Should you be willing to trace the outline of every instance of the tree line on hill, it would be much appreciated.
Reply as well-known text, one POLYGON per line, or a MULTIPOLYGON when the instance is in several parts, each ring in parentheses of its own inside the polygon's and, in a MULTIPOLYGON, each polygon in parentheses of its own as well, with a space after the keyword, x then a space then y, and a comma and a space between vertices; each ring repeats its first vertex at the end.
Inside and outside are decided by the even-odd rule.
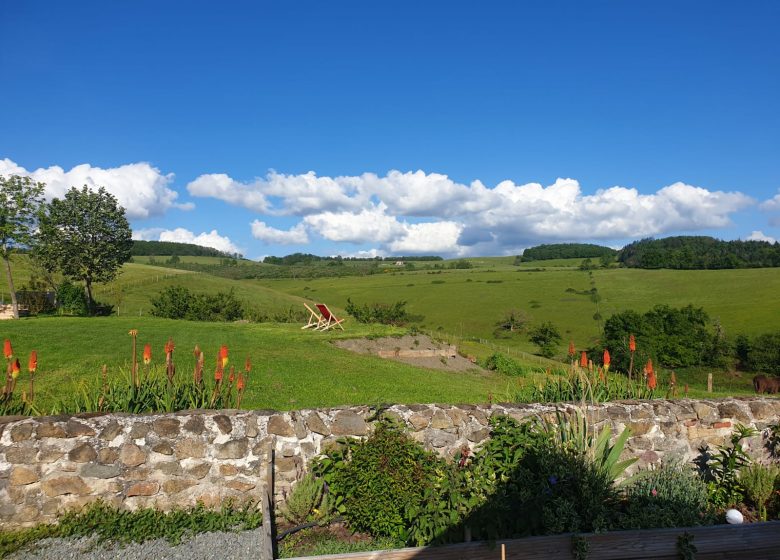
MULTIPOLYGON (((630 268, 657 269, 722 269, 776 267, 780 267, 780 243, 772 243, 765 241, 725 241, 706 236, 677 236, 658 239, 645 239, 630 243, 618 251, 600 245, 570 243, 542 245, 526 249, 521 256, 517 256, 514 265, 539 260, 574 258, 592 259, 599 258, 602 266, 608 266, 616 259, 620 265, 630 268)), ((588 259, 588 264, 580 268, 587 269, 594 267, 588 259)))
POLYGON ((303 253, 294 253, 283 257, 268 256, 263 259, 263 264, 269 264, 286 266, 297 265, 308 265, 321 262, 335 262, 337 263, 345 261, 350 262, 400 262, 440 261, 444 259, 439 256, 413 256, 359 257, 327 256, 318 256, 313 254, 303 253))
POLYGON ((231 258, 243 258, 240 254, 233 254, 215 249, 194 244, 186 243, 144 240, 134 240, 130 252, 131 256, 201 256, 231 258))

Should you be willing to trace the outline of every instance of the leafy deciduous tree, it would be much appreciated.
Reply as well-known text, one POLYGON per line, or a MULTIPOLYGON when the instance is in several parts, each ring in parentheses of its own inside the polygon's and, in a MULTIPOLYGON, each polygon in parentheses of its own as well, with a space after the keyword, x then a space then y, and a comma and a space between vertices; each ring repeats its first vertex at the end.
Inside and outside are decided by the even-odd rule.
POLYGON ((548 321, 530 330, 528 336, 529 340, 538 346, 542 355, 549 358, 555 354, 556 348, 562 339, 561 335, 558 329, 553 323, 548 321))
POLYGON ((74 187, 68 191, 63 199, 53 199, 46 207, 40 218, 39 244, 35 247, 37 256, 48 270, 59 269, 65 276, 84 282, 88 307, 91 314, 94 310, 94 300, 92 294, 93 282, 109 282, 115 278, 121 265, 129 260, 132 245, 131 232, 124 210, 113 196, 101 187, 96 193, 85 186, 80 190, 74 187))
POLYGON ((7 272, 7 277, 14 317, 19 318, 18 305, 11 269, 10 256, 19 246, 29 246, 33 241, 37 219, 43 199, 45 184, 32 181, 29 177, 22 177, 13 175, 7 178, 0 176, 0 248, 7 272))

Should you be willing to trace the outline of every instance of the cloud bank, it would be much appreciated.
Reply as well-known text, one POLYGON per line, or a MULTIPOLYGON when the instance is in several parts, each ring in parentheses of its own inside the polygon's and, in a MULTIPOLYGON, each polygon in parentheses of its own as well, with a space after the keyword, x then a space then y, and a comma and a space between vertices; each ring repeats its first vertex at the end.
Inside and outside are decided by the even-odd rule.
POLYGON ((162 174, 159 170, 144 162, 129 164, 106 169, 85 164, 78 165, 67 171, 57 165, 30 171, 7 159, 0 159, 0 175, 7 176, 11 175, 30 176, 34 181, 46 183, 45 197, 49 200, 53 198, 62 198, 71 187, 80 187, 84 185, 96 189, 101 186, 116 197, 118 201, 125 209, 129 218, 138 219, 165 214, 171 207, 186 210, 194 208, 192 204, 177 204, 178 193, 170 188, 169 184, 173 181, 173 174, 162 174))
MULTIPOLYGON (((252 222, 253 237, 267 243, 286 244, 304 244, 314 235, 335 243, 373 244, 383 253, 439 253, 455 255, 515 252, 522 247, 542 242, 589 240, 601 241, 636 238, 725 227, 731 224, 731 214, 756 203, 753 199, 740 192, 713 191, 679 182, 661 188, 654 193, 642 194, 637 189, 617 186, 584 195, 578 180, 561 178, 546 187, 538 183, 518 184, 505 180, 491 188, 476 180, 468 185, 455 182, 444 174, 391 171, 383 177, 370 173, 355 176, 321 177, 312 172, 298 175, 286 175, 275 172, 251 182, 239 182, 223 174, 202 175, 186 186, 191 196, 215 198, 266 215, 298 218, 298 222, 289 230, 276 229, 259 220, 252 222)), ((763 203, 771 209, 775 201, 763 203)))

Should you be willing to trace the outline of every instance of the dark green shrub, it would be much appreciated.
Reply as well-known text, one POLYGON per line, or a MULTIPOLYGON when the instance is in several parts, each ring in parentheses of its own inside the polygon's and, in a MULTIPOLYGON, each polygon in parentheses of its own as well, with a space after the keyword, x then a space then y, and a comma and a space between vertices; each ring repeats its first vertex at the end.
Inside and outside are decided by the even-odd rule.
POLYGON ((407 302, 402 300, 392 304, 376 303, 359 305, 354 303, 348 297, 345 311, 361 323, 377 323, 397 326, 401 326, 413 320, 421 320, 423 317, 411 316, 405 309, 407 302))
POLYGON ((419 508, 424 497, 436 480, 436 470, 444 467, 443 461, 431 453, 427 452, 391 421, 385 420, 378 423, 373 434, 365 441, 345 441, 342 449, 330 453, 315 466, 315 473, 323 477, 328 484, 334 506, 348 521, 352 530, 368 532, 375 536, 389 537, 404 542, 409 538, 409 523, 407 511, 413 508, 419 508))
POLYGON ((694 470, 677 462, 665 464, 657 470, 647 471, 636 479, 625 491, 625 502, 624 515, 620 517, 620 527, 624 529, 632 529, 684 527, 710 524, 714 521, 708 503, 708 492, 706 483, 700 478, 694 470))
POLYGON ((483 364, 483 368, 506 375, 515 376, 526 374, 526 370, 523 366, 504 354, 496 352, 487 358, 483 364))
POLYGON ((57 305, 60 312, 65 315, 85 316, 88 315, 88 308, 86 295, 84 289, 66 280, 58 287, 56 295, 57 305))
POLYGON ((244 310, 242 302, 236 297, 233 288, 228 292, 218 292, 214 294, 193 294, 187 287, 177 286, 169 286, 161 291, 157 296, 151 299, 153 316, 174 319, 183 319, 196 321, 228 322, 243 318, 244 310))

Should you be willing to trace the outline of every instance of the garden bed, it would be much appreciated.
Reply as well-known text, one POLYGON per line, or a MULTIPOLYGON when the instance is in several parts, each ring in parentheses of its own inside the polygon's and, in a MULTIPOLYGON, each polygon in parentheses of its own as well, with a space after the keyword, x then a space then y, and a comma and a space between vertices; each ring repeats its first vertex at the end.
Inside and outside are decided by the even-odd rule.
POLYGON ((742 557, 758 560, 777 559, 780 552, 780 521, 739 525, 721 525, 701 527, 642 530, 576 535, 568 534, 496 541, 496 543, 477 542, 435 547, 423 547, 319 556, 300 557, 296 560, 411 560, 494 560, 502 557, 502 545, 506 560, 581 560, 588 559, 611 560, 672 560, 691 558, 698 560, 728 559, 742 557))

